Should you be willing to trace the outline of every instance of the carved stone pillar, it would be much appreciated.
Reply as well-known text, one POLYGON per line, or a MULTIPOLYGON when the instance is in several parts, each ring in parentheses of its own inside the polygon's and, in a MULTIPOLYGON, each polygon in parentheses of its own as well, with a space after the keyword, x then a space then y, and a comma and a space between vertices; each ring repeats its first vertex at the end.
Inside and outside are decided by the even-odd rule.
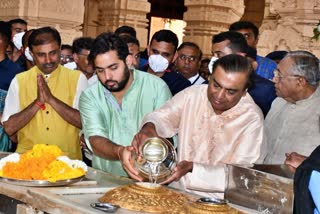
POLYGON ((113 31, 120 26, 125 25, 131 26, 135 28, 137 32, 137 38, 139 39, 141 48, 146 47, 147 43, 147 39, 148 33, 147 29, 148 25, 148 21, 146 15, 150 10, 150 3, 146 0, 86 0, 86 7, 84 25, 84 34, 90 36, 95 36, 103 32, 109 31, 113 31))
POLYGON ((81 25, 83 23, 84 5, 84 0, 54 0, 56 1, 48 0, 1 0, 0 5, 0 20, 7 20, 14 19, 20 17, 28 22, 28 29, 37 28, 45 26, 51 26, 56 28, 60 32, 62 39, 63 43, 71 44, 74 38, 82 36, 81 25))
POLYGON ((187 26, 185 28, 185 34, 184 41, 192 41, 198 44, 202 50, 205 56, 211 56, 211 41, 213 35, 228 30, 230 24, 241 19, 244 11, 244 4, 242 0, 185 0, 185 6, 187 7, 187 11, 184 15, 184 20, 187 22, 187 26))
POLYGON ((313 35, 313 28, 315 28, 320 18, 320 0, 267 0, 266 3, 265 14, 265 18, 260 29, 260 37, 258 45, 259 53, 261 55, 265 55, 270 52, 276 50, 307 50, 319 57, 320 55, 320 42, 310 39, 313 35))

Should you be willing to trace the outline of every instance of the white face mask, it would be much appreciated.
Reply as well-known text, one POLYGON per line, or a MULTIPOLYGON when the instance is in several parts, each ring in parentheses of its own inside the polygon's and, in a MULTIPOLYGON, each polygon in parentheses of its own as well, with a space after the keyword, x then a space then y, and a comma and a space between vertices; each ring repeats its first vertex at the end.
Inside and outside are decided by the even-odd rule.
POLYGON ((155 55, 151 55, 148 60, 149 64, 149 67, 155 72, 161 72, 165 71, 168 67, 169 63, 168 60, 159 54, 155 55))
POLYGON ((22 32, 18 33, 14 35, 12 40, 16 48, 19 50, 22 48, 22 38, 25 33, 26 32, 22 32))
POLYGON ((213 56, 210 61, 208 65, 209 70, 211 75, 213 71, 212 70, 213 64, 216 63, 214 62, 220 58, 218 58, 213 56))
POLYGON ((27 59, 28 60, 32 62, 33 62, 33 58, 30 53, 29 47, 27 47, 24 52, 24 54, 27 59))

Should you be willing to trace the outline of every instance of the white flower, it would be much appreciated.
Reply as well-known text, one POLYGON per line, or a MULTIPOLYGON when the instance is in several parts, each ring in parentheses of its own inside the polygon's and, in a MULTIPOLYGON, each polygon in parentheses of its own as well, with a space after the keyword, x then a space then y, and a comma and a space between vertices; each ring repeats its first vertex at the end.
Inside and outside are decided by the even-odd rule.
POLYGON ((63 162, 67 164, 69 167, 74 168, 81 168, 86 172, 88 171, 88 167, 87 166, 83 161, 77 160, 71 160, 69 157, 65 156, 60 156, 56 159, 63 162))
POLYGON ((20 154, 16 153, 13 153, 1 159, 0 160, 0 170, 2 170, 3 166, 8 162, 19 162, 20 158, 20 154))

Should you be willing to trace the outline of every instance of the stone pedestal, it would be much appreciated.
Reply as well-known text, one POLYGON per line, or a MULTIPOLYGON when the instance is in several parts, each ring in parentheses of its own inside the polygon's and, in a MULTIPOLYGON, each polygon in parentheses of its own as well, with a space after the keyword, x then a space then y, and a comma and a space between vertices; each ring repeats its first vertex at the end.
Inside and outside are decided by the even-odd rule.
POLYGON ((141 48, 145 48, 147 44, 147 40, 148 32, 147 28, 148 26, 148 21, 146 15, 150 10, 150 3, 146 0, 86 0, 86 7, 84 23, 84 35, 95 37, 96 36, 103 32, 109 31, 113 31, 120 26, 127 25, 135 28, 137 32, 137 37, 140 42, 141 48))
POLYGON ((260 31, 260 38, 258 44, 258 51, 260 55, 265 55, 270 52, 276 50, 307 50, 319 57, 320 55, 320 41, 316 41, 311 39, 313 35, 313 28, 315 28, 320 18, 320 0, 313 1, 297 0, 266 0, 265 16, 260 31))
POLYGON ((55 27, 61 34, 62 39, 62 43, 71 44, 74 38, 82 36, 82 31, 81 24, 83 23, 84 5, 84 0, 58 0, 54 1, 50 0, 1 0, 0 5, 0 20, 6 20, 14 19, 20 17, 28 22, 28 29, 37 28, 47 26, 55 27))
POLYGON ((187 24, 185 31, 184 41, 191 41, 197 43, 200 47, 204 53, 204 57, 211 57, 211 45, 212 35, 228 30, 230 24, 234 22, 239 20, 243 14, 244 10, 244 4, 242 0, 185 0, 185 6, 187 7, 187 11, 184 15, 184 20, 187 24))

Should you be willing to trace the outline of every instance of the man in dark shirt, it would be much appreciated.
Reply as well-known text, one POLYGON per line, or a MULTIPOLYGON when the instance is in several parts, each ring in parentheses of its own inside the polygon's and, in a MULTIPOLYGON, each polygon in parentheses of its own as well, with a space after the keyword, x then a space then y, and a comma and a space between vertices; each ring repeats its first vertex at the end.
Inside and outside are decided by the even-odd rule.
POLYGON ((163 79, 167 84, 172 94, 174 95, 192 84, 180 74, 176 72, 172 69, 173 63, 177 57, 178 38, 177 38, 176 34, 169 30, 160 30, 154 34, 148 47, 148 53, 149 57, 148 61, 149 63, 142 69, 150 73, 156 75, 163 79))
MULTIPOLYGON (((220 58, 226 55, 233 54, 237 54, 248 57, 248 46, 246 40, 242 34, 234 31, 227 31, 213 36, 212 41, 212 52, 213 56, 220 58)), ((248 92, 251 96, 255 102, 260 108, 265 117, 270 109, 271 104, 276 97, 274 83, 271 81, 260 76, 253 72, 252 77, 254 81, 254 85, 248 89, 248 92)))
MULTIPOLYGON (((5 100, 7 93, 7 91, 12 80, 15 76, 15 75, 23 70, 20 66, 11 61, 8 57, 6 53, 7 48, 9 44, 11 36, 11 31, 9 26, 6 22, 0 21, 0 119, 1 119, 4 108, 5 100)), ((15 149, 15 147, 10 140, 8 136, 4 131, 3 127, 0 123, 0 151, 13 152, 15 149)))
POLYGON ((11 32, 10 28, 8 24, 2 21, 0 23, 0 76, 0 89, 7 91, 11 82, 15 75, 23 70, 20 66, 16 64, 9 59, 6 54, 6 50, 10 41, 11 36, 11 32))

